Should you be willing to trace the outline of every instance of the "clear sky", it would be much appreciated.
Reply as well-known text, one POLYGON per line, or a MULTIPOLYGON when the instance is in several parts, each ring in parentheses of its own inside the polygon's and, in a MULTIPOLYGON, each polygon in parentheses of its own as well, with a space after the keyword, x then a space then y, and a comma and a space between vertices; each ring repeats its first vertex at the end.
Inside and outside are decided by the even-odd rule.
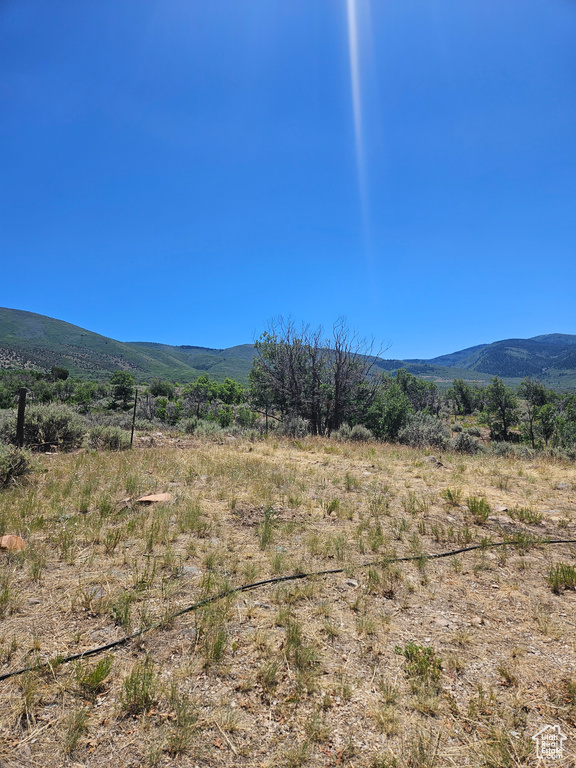
POLYGON ((391 345, 386 357, 430 357, 480 343, 551 332, 576 333, 576 2, 572 0, 103 0, 0 0, 0 305, 53 316, 123 341, 142 340, 220 347, 253 341, 276 314, 327 327, 342 314, 360 334, 391 345))

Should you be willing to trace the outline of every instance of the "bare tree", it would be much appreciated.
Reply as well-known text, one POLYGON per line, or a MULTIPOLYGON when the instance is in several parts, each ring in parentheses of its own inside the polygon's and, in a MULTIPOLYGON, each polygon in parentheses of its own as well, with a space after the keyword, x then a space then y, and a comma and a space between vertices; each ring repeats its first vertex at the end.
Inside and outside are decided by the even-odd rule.
POLYGON ((325 338, 322 328, 313 331, 307 324, 297 329, 292 320, 280 318, 271 322, 268 329, 255 344, 257 351, 250 376, 253 396, 258 404, 276 407, 284 417, 297 416, 307 420, 312 434, 327 434, 339 428, 344 421, 354 418, 367 408, 373 396, 375 384, 370 381, 370 373, 377 358, 373 353, 373 344, 360 339, 348 327, 342 318, 335 323, 330 337, 325 338))

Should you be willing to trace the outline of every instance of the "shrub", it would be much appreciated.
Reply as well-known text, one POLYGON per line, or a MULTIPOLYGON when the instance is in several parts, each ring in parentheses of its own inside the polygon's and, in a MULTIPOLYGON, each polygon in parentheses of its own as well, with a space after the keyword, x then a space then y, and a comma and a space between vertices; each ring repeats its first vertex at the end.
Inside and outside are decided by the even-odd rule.
POLYGON ((108 426, 96 426, 91 429, 89 433, 88 440, 90 447, 97 449, 103 449, 120 451, 130 448, 130 434, 118 427, 108 426))
POLYGON ((12 446, 4 446, 0 445, 0 488, 4 487, 14 482, 19 478, 27 474, 31 469, 31 463, 29 453, 12 446))
POLYGON ((245 428, 249 428, 254 427, 258 418, 258 414, 255 413, 245 406, 238 406, 236 414, 236 420, 240 427, 245 428))
POLYGON ((556 565, 550 568, 547 578, 548 583, 554 593, 559 593, 564 589, 576 589, 576 568, 568 564, 558 563, 556 565))
POLYGON ((482 450, 482 446, 468 433, 460 432, 457 436, 450 441, 449 446, 453 451, 468 454, 475 454, 482 450))
POLYGON ((182 421, 180 425, 181 429, 187 434, 194 434, 200 421, 195 417, 191 417, 182 421))
POLYGON ((486 499, 482 497, 480 498, 472 496, 467 498, 466 502, 470 512, 476 522, 481 523, 485 522, 490 514, 490 506, 486 499))
POLYGON ((497 442, 490 445, 490 452, 497 456, 502 457, 529 458, 533 457, 536 453, 536 452, 527 446, 514 444, 506 442, 497 442))
POLYGON ((16 429, 17 417, 16 410, 12 409, 7 409, 0 411, 0 442, 10 444, 14 444, 16 440, 16 429))
POLYGON ((438 687, 442 669, 442 659, 437 656, 433 648, 429 647, 420 646, 412 642, 408 642, 405 647, 396 646, 395 653, 405 656, 404 671, 409 680, 421 683, 436 688, 438 687))
POLYGON ((351 431, 352 431, 350 427, 347 423, 343 423, 338 430, 332 431, 331 437, 339 441, 343 441, 351 439, 351 431))
POLYGON ((296 415, 291 415, 286 417, 280 425, 278 429, 279 434, 295 438, 300 438, 306 436, 309 431, 309 424, 307 420, 296 415))
POLYGON ((355 441, 362 441, 367 442, 373 440, 373 433, 366 427, 360 424, 358 424, 351 428, 350 438, 355 441))
POLYGON ((210 421, 203 420, 199 420, 196 427, 195 434, 199 436, 210 437, 217 437, 222 435, 223 431, 221 427, 217 423, 210 421))
POLYGON ((58 445, 70 448, 77 447, 81 444, 86 427, 84 420, 68 406, 60 404, 40 405, 33 404, 28 407, 25 414, 24 433, 25 444, 31 446, 58 445))
POLYGON ((449 431, 440 420, 433 416, 423 413, 418 413, 410 416, 406 425, 400 432, 398 437, 399 442, 416 447, 421 447, 428 446, 443 449, 447 446, 450 435, 449 431))

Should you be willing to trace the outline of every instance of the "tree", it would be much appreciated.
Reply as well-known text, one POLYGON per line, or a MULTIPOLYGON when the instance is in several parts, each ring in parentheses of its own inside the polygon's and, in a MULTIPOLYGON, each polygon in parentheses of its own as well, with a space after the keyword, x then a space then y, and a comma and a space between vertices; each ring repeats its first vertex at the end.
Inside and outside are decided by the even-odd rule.
POLYGON ((375 361, 371 347, 351 332, 342 319, 335 323, 330 338, 324 338, 322 329, 312 331, 308 325, 297 329, 291 320, 274 322, 255 344, 257 352, 250 376, 251 390, 256 404, 270 405, 279 410, 283 418, 296 416, 306 420, 312 434, 327 434, 339 428, 345 421, 352 420, 365 410, 376 389, 366 381, 375 361))
POLYGON ((188 404, 189 408, 194 408, 196 417, 200 418, 201 412, 209 403, 218 398, 218 384, 210 380, 208 374, 201 374, 196 381, 189 384, 182 390, 182 397, 188 404))
POLYGON ((375 396, 362 421, 372 432, 376 438, 392 441, 396 440, 400 432, 406 425, 410 416, 413 412, 413 408, 406 394, 399 384, 388 376, 382 376, 378 383, 379 385, 375 396))
POLYGON ((129 372, 120 370, 115 372, 111 378, 110 383, 112 396, 115 401, 121 401, 124 409, 128 408, 128 404, 132 399, 134 395, 135 380, 133 375, 129 372))
MULTIPOLYGON (((552 399, 552 395, 541 382, 534 381, 527 377, 520 383, 519 392, 524 399, 526 404, 526 433, 533 449, 536 447, 536 442, 535 425, 542 408, 552 399)), ((549 412, 546 412, 545 421, 549 425, 549 412)), ((549 437, 544 439, 547 445, 549 437)), ((545 430, 547 433, 547 426, 545 430)))
POLYGON ((486 411, 491 420, 490 426, 492 439, 499 440, 508 441, 510 437, 510 428, 517 423, 518 417, 518 402, 515 393, 505 385, 503 381, 495 376, 485 390, 485 405, 486 411))
POLYGON ((457 413, 464 416, 472 414, 477 406, 479 400, 478 389, 461 379, 457 379, 453 381, 452 389, 449 392, 450 398, 454 400, 457 413))

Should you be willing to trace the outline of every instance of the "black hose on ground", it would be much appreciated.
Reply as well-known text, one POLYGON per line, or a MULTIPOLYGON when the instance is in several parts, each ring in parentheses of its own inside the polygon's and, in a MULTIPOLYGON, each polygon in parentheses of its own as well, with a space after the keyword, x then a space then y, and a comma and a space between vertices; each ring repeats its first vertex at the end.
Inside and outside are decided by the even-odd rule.
MULTIPOLYGON (((0 681, 29 672, 49 667, 53 668, 74 661, 79 660, 102 653, 124 644, 164 625, 169 621, 234 594, 238 594, 269 585, 290 581, 308 578, 341 574, 352 569, 348 567, 276 577, 228 589, 214 595, 205 598, 191 605, 179 610, 162 620, 151 624, 108 644, 82 652, 63 657, 58 656, 45 662, 0 675, 0 681)), ((440 553, 387 558, 372 561, 353 566, 353 570, 402 562, 422 561, 445 558, 463 553, 491 548, 517 545, 528 546, 522 542, 512 539, 500 542, 489 542, 440 553)), ((547 544, 576 544, 576 539, 563 539, 551 540, 547 539, 528 542, 533 546, 547 544)))

